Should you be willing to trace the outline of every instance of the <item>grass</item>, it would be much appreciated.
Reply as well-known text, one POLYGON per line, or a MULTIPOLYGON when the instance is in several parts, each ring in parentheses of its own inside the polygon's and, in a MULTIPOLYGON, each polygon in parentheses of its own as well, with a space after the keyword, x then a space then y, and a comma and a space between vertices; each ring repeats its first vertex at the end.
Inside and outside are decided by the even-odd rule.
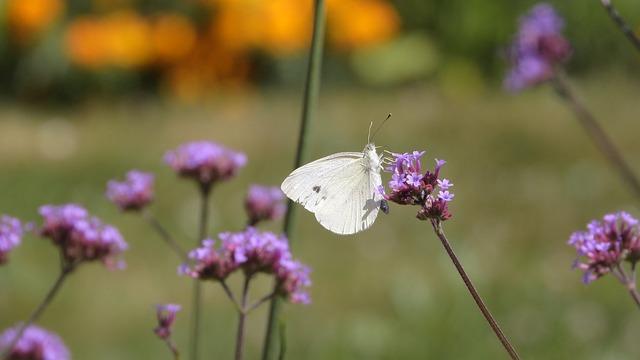
MULTIPOLYGON (((428 150, 426 159, 443 158, 448 161, 442 172, 455 183, 454 218, 445 224, 446 233, 486 302, 525 359, 633 359, 640 351, 636 336, 640 328, 633 302, 612 277, 585 286, 580 283, 580 274, 570 269, 575 254, 565 243, 570 233, 605 213, 622 208, 640 216, 629 192, 592 146, 571 114, 545 87, 517 96, 487 90, 442 92, 429 85, 377 91, 334 88, 324 88, 309 145, 309 160, 338 151, 359 151, 365 144, 368 121, 394 115, 375 141, 391 151, 428 150)), ((242 199, 250 183, 278 184, 288 174, 294 151, 299 111, 299 94, 267 90, 263 93, 226 95, 198 105, 181 105, 158 101, 124 101, 114 104, 96 102, 65 109, 36 109, 9 103, 0 106, 0 211, 37 221, 37 207, 42 203, 80 202, 106 221, 118 225, 132 247, 125 257, 129 266, 125 272, 109 272, 96 264, 88 265, 72 277, 39 324, 61 334, 77 359, 170 359, 170 354, 151 332, 155 324, 154 303, 177 302, 189 307, 190 281, 175 274, 180 260, 133 214, 121 214, 103 198, 105 182, 133 167, 157 174, 157 199, 152 209, 186 246, 193 243, 197 229, 197 194, 194 184, 177 179, 161 161, 164 151, 188 140, 211 139, 249 154, 249 164, 236 179, 213 190, 213 232, 240 229, 245 222, 242 199)), ((392 207, 390 216, 381 215, 372 230, 350 237, 339 237, 324 231, 306 211, 297 216, 295 254, 314 269, 311 307, 286 305, 288 359, 502 359, 502 349, 481 317, 427 223, 414 220, 415 208, 392 207)), ((30 237, 12 255, 10 265, 0 268, 0 327, 5 328, 26 317, 55 278, 57 256, 49 243, 30 237)), ((636 98, 640 85, 620 76, 602 76, 582 81, 580 91, 635 168, 640 168, 636 98)), ((205 286, 204 358, 231 359, 236 316, 218 285, 205 286)), ((259 356, 266 315, 266 306, 248 318, 247 359, 259 356)), ((187 345, 188 309, 177 320, 176 341, 184 352, 187 345)), ((270 284, 263 280, 254 296, 267 292, 270 284)), ((277 231, 279 223, 267 227, 277 231)))

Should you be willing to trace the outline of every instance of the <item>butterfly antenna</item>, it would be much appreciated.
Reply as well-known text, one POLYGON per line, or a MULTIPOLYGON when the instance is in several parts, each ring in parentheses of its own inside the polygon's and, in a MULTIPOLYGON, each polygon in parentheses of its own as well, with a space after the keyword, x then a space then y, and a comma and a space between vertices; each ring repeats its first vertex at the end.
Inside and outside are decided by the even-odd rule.
POLYGON ((371 132, 371 131, 374 121, 371 121, 370 124, 368 131, 367 145, 369 142, 370 144, 371 132))
POLYGON ((373 134, 369 140, 368 138, 368 142, 369 142, 375 138, 375 136, 385 123, 391 118, 392 114, 390 113, 389 113, 384 121, 374 130, 373 134))

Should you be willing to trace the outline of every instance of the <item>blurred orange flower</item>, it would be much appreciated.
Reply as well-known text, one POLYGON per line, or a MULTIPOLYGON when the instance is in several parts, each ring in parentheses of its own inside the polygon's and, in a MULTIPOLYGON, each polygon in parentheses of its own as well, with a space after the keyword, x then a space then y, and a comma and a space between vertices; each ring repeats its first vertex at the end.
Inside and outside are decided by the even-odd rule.
POLYGON ((328 35, 331 44, 341 49, 348 50, 365 47, 388 40, 394 36, 399 30, 400 26, 400 19, 399 15, 393 6, 384 0, 328 0, 327 7, 328 35))
POLYGON ((8 0, 7 7, 7 17, 13 36, 20 41, 27 41, 47 28, 51 23, 57 19, 64 9, 64 2, 61 0, 8 0))
POLYGON ((66 44, 67 52, 72 61, 79 65, 94 68, 109 65, 126 68, 136 68, 146 64, 151 60, 152 48, 149 40, 151 32, 150 26, 146 20, 134 12, 130 11, 119 11, 103 17, 80 17, 73 20, 67 29, 66 38, 66 44))
POLYGON ((224 48, 245 51, 252 49, 261 49, 276 55, 286 55, 304 49, 308 43, 311 29, 311 0, 272 0, 268 1, 254 0, 209 0, 215 10, 215 16, 212 21, 211 32, 212 38, 224 48))
POLYGON ((158 16, 153 23, 151 34, 151 41, 155 60, 162 63, 168 63, 175 62, 183 58, 191 52, 195 46, 197 35, 195 28, 189 20, 183 16, 175 14, 163 14, 158 16))

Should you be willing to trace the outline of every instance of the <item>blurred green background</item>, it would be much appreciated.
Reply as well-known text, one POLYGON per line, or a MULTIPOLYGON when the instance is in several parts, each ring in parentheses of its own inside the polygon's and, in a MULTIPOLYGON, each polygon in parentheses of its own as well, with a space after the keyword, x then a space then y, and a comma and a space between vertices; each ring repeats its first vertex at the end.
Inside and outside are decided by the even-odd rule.
MULTIPOLYGON (((258 1, 159 2, 127 1, 60 2, 32 0, 56 14, 45 26, 22 36, 11 17, 4 17, 0 122, 0 211, 36 222, 39 204, 77 201, 108 222, 118 226, 130 244, 125 271, 110 272, 93 263, 74 274, 39 323, 62 336, 76 359, 170 359, 170 354, 154 335, 156 303, 177 302, 186 308, 177 317, 176 342, 186 353, 191 282, 175 274, 179 261, 138 216, 120 213, 103 197, 106 181, 136 167, 157 174, 157 199, 151 209, 186 247, 195 242, 198 201, 195 185, 177 178, 161 160, 165 151, 189 140, 209 139, 247 153, 250 162, 234 181, 220 185, 213 195, 212 232, 240 229, 246 221, 241 202, 250 183, 278 185, 291 169, 299 120, 306 40, 292 36, 291 13, 275 22, 273 37, 233 38, 229 44, 245 42, 242 49, 230 49, 227 66, 213 66, 221 45, 213 41, 211 49, 170 55, 168 63, 138 52, 141 42, 109 50, 84 48, 110 25, 134 35, 141 23, 155 24, 159 12, 182 15, 195 26, 194 41, 220 21, 223 6, 246 8, 258 1), (81 18, 79 62, 67 53, 66 30, 81 18)), ((425 159, 446 158, 444 175, 455 183, 454 218, 444 225, 452 243, 498 321, 526 359, 637 359, 639 352, 637 310, 623 288, 609 277, 584 287, 579 273, 570 269, 575 252, 565 244, 569 234, 609 211, 623 209, 640 216, 628 191, 596 151, 571 114, 545 86, 519 95, 504 94, 500 88, 502 65, 500 49, 509 39, 518 15, 534 3, 522 1, 350 1, 352 6, 367 6, 369 17, 354 19, 353 7, 343 14, 330 13, 323 83, 318 113, 310 131, 308 160, 339 151, 357 151, 364 146, 369 121, 394 114, 375 142, 392 151, 428 150, 425 159), (387 33, 367 32, 385 18, 387 33)), ((428 224, 414 219, 416 209, 393 206, 389 216, 381 215, 372 229, 352 237, 338 237, 322 229, 310 214, 300 209, 293 238, 295 255, 313 268, 312 306, 287 305, 288 359, 498 359, 506 356, 473 303, 428 224)), ((640 147, 637 138, 638 58, 607 18, 597 1, 553 3, 568 18, 568 35, 576 49, 568 70, 577 75, 579 91, 635 168, 640 147)), ((0 328, 5 328, 27 317, 56 277, 57 255, 52 245, 38 238, 27 238, 0 270, 0 328)), ((231 359, 236 318, 220 288, 212 283, 206 287, 205 358, 231 359)), ((247 359, 259 358, 266 316, 265 307, 249 318, 247 359)), ((640 11, 631 1, 619 1, 620 10, 632 20, 640 11)), ((257 298, 269 289, 264 281, 252 293, 257 298)), ((278 0, 276 15, 293 4, 278 0)), ((267 34, 265 22, 258 22, 257 34, 267 34)), ((347 6, 328 1, 331 11, 347 6)), ((243 10, 250 21, 256 14, 243 10)), ((278 231, 280 223, 266 227, 278 231)))

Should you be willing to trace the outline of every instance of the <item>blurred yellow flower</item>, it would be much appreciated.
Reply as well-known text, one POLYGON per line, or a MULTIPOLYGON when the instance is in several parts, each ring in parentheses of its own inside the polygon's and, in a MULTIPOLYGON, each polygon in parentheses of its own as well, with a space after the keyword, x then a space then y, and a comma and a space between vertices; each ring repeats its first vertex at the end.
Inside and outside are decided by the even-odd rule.
POLYGON ((47 28, 51 23, 57 19, 64 9, 64 2, 61 0, 7 0, 7 16, 9 24, 11 27, 11 33, 18 41, 27 41, 47 28))
POLYGON ((388 40, 398 33, 400 26, 400 17, 394 7, 386 1, 382 0, 328 0, 327 5, 328 37, 331 44, 341 49, 348 50, 365 47, 388 40))
POLYGON ((193 49, 195 45, 197 36, 196 29, 188 19, 183 16, 175 14, 164 14, 157 16, 152 26, 151 35, 151 41, 153 48, 154 59, 159 62, 164 63, 169 63, 177 61, 188 55, 193 49))
POLYGON ((261 49, 276 55, 286 55, 304 49, 307 45, 309 40, 311 27, 311 0, 210 0, 210 4, 214 7, 215 16, 212 20, 211 30, 212 38, 224 48, 245 51, 252 49, 261 49))
POLYGON ((146 64, 151 60, 152 48, 149 40, 151 32, 150 26, 146 20, 134 12, 130 11, 121 11, 112 13, 103 17, 79 17, 73 20, 67 29, 66 38, 66 44, 67 52, 72 61, 79 65, 93 68, 108 65, 126 68, 136 68, 146 64))

